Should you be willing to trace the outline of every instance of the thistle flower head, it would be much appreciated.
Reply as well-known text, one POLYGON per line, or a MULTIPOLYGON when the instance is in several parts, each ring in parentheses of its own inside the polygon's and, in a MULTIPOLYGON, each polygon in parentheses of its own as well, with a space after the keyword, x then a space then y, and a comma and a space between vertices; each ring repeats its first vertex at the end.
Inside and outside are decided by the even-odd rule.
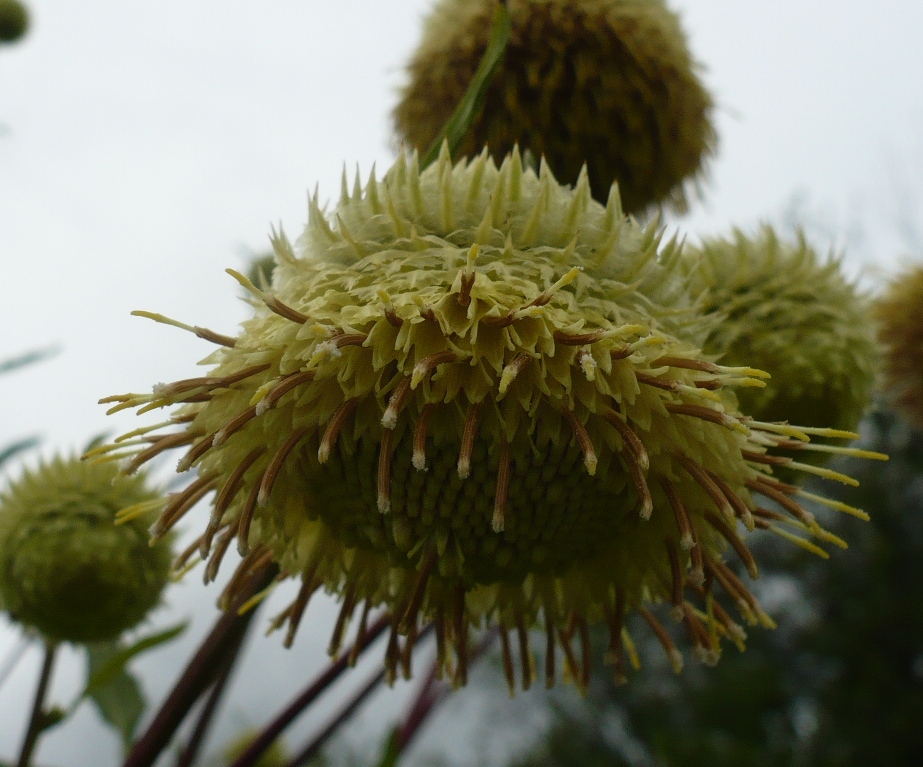
POLYGON ((907 419, 917 427, 923 429, 923 267, 917 266, 903 272, 892 281, 885 295, 878 299, 874 306, 874 316, 877 323, 878 338, 883 348, 885 390, 907 419))
MULTIPOLYGON (((660 0, 510 0, 511 33, 505 56, 486 94, 483 108, 473 122, 458 151, 473 157, 487 144, 497 163, 516 145, 546 159, 558 179, 573 184, 586 163, 593 196, 604 203, 613 180, 618 182, 624 210, 633 214, 663 201, 684 209, 687 188, 699 179, 705 161, 714 151, 716 136, 711 120, 712 100, 700 79, 677 16, 660 0)), ((496 0, 440 0, 425 22, 423 38, 408 67, 409 77, 394 115, 398 137, 423 152, 433 141, 464 95, 486 46, 496 0)))
POLYGON ((116 515, 122 508, 148 503, 157 497, 142 477, 120 477, 115 465, 82 463, 76 458, 57 457, 22 475, 0 495, 0 603, 15 621, 36 629, 49 639, 85 643, 111 639, 139 623, 158 601, 169 576, 170 550, 166 544, 149 546, 147 524, 139 520, 116 526, 116 515))
POLYGON ((536 175, 514 151, 498 169, 485 151, 478 159, 453 165, 447 153, 421 174, 414 158, 401 157, 383 179, 345 184, 336 212, 328 218, 313 199, 308 227, 295 248, 281 233, 272 239, 278 262, 270 289, 264 291, 234 272, 253 297, 254 315, 235 338, 148 314, 218 343, 208 375, 156 387, 153 393, 112 396, 113 409, 179 406, 173 418, 179 429, 148 435, 127 472, 167 447, 186 447, 179 469, 198 468, 198 479, 170 500, 155 531, 166 532, 198 498, 214 491, 211 521, 198 542, 211 579, 232 541, 244 556, 238 574, 269 558, 303 581, 301 593, 275 624, 289 623, 289 642, 312 592, 323 586, 344 600, 330 649, 336 653, 351 614, 384 605, 395 617, 386 659, 393 674, 408 655, 421 620, 435 622, 441 666, 464 683, 469 626, 499 625, 511 684, 514 677, 508 630, 520 641, 523 686, 534 680, 528 629, 539 623, 547 629, 546 676, 552 682, 559 650, 573 678, 585 684, 589 669, 576 660, 573 641, 586 649, 588 624, 606 621, 613 635, 612 658, 621 671, 623 644, 634 653, 624 621, 628 611, 640 611, 679 667, 681 655, 650 607, 665 602, 703 659, 715 660, 721 636, 740 643, 744 632, 712 596, 722 591, 750 622, 771 622, 722 556, 730 545, 755 577, 756 565, 741 537, 743 528, 770 527, 820 552, 816 545, 778 526, 788 524, 807 537, 829 538, 797 499, 804 491, 775 480, 772 467, 792 460, 771 455, 779 444, 809 448, 808 431, 751 420, 737 410, 733 389, 763 384, 760 370, 716 365, 699 350, 716 323, 688 295, 678 247, 623 216, 614 192, 606 208, 592 200, 586 173, 573 189, 557 183, 545 164, 536 175), (758 495, 778 502, 787 514, 762 508, 758 495), (397 632, 410 634, 402 652, 397 632))
POLYGON ((827 426, 848 431, 856 428, 870 401, 878 362, 874 331, 870 323, 868 297, 846 278, 837 259, 820 257, 800 233, 792 243, 782 241, 768 225, 752 237, 736 230, 731 237, 711 239, 698 248, 686 249, 693 289, 705 292, 705 310, 720 312, 724 317, 708 335, 704 348, 727 365, 750 364, 771 374, 765 388, 738 391, 741 410, 762 421, 788 420, 810 426, 827 426))
POLYGON ((0 44, 14 42, 21 38, 28 28, 29 18, 26 8, 17 0, 0 0, 0 44))

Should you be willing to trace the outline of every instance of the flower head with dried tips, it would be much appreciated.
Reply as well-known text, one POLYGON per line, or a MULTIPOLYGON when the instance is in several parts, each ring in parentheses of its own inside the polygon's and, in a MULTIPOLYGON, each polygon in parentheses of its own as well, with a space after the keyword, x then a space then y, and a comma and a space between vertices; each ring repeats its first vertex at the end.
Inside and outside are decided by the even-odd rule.
POLYGON ((25 7, 17 0, 0 0, 0 44, 14 42, 20 39, 27 31, 29 24, 29 14, 25 7))
POLYGON ((884 386, 887 393, 907 419, 919 429, 923 429, 923 266, 914 266, 893 279, 885 294, 876 301, 873 309, 877 327, 878 338, 883 348, 884 376, 884 386))
POLYGON ((92 464, 73 458, 58 457, 26 472, 0 495, 0 603, 13 620, 35 629, 50 639, 82 643, 112 639, 138 624, 157 603, 168 580, 171 554, 167 544, 150 546, 148 528, 160 495, 149 487, 143 477, 120 477, 117 468, 110 464, 92 464), (146 523, 143 518, 116 525, 117 513, 126 507, 150 506, 146 523))
POLYGON ((794 423, 848 430, 855 429, 870 402, 878 363, 874 333, 869 314, 869 300, 844 276, 839 259, 821 257, 800 233, 794 242, 785 242, 767 225, 753 237, 736 230, 730 237, 708 240, 698 248, 687 248, 685 252, 694 290, 705 292, 705 309, 722 313, 725 317, 710 334, 703 349, 728 365, 753 365, 772 375, 765 387, 740 389, 737 394, 742 411, 762 421, 788 420, 794 423))
MULTIPOLYGON (((699 657, 716 660, 722 636, 739 643, 743 632, 720 604, 728 598, 748 621, 771 623, 723 555, 732 550, 752 576, 757 567, 741 536, 747 528, 766 527, 820 552, 810 539, 831 540, 799 502, 805 491, 774 479, 775 447, 782 442, 806 443, 815 431, 753 421, 737 411, 733 389, 763 380, 760 370, 716 365, 698 351, 717 323, 688 296, 678 247, 623 216, 615 194, 606 208, 592 200, 585 173, 574 189, 558 184, 544 164, 537 175, 513 152, 498 169, 488 155, 453 165, 445 150, 437 163, 420 173, 414 157, 401 156, 383 179, 346 184, 336 210, 327 217, 314 199, 307 229, 295 248, 280 233, 273 241, 278 263, 267 290, 232 272, 253 296, 254 313, 234 340, 219 340, 208 375, 158 387, 152 394, 112 396, 113 409, 175 407, 172 428, 148 430, 128 471, 167 448, 183 447, 180 469, 196 468, 199 478, 164 511, 156 532, 167 531, 197 499, 213 492, 211 521, 197 543, 211 579, 232 543, 244 557, 239 574, 272 557, 286 574, 302 578, 302 591, 274 625, 288 624, 289 642, 313 592, 322 587, 341 595, 343 605, 330 647, 336 653, 356 611, 363 634, 369 611, 383 605, 395 618, 385 661, 408 672, 413 641, 423 622, 435 623, 440 669, 465 683, 469 627, 493 625, 518 637, 522 686, 534 679, 529 628, 543 624, 546 633, 545 676, 553 684, 560 658, 578 685, 589 681, 588 625, 607 622, 613 639, 610 657, 622 675, 623 647, 634 657, 626 616, 639 611, 679 666, 671 634, 657 618, 661 603, 680 620, 699 657)), ((204 329, 146 314, 205 336, 204 329)), ((504 668, 516 684, 509 648, 504 668)), ((820 498, 820 502, 861 515, 860 511, 820 498)))
MULTIPOLYGON (((586 163, 593 197, 604 203, 613 182, 618 182, 623 208, 633 214, 664 201, 683 210, 690 185, 698 184, 705 162, 715 150, 716 136, 711 120, 712 100, 701 81, 678 18, 661 0, 509 0, 511 32, 505 56, 485 96, 485 101, 458 150, 463 155, 474 156, 487 144, 497 163, 516 145, 546 159, 558 179, 574 184, 586 163)), ((422 152, 429 146, 462 98, 486 47, 496 0, 441 0, 426 19, 422 41, 408 66, 408 80, 394 113, 397 136, 422 152)))

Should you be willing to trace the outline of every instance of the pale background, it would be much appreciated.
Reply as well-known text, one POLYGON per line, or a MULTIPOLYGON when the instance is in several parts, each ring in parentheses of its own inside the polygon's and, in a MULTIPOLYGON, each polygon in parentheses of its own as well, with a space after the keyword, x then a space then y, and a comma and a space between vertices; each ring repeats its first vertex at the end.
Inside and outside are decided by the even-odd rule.
MULTIPOLYGON (((222 270, 245 265, 249 253, 265 249, 270 225, 281 224, 294 236, 304 224, 307 192, 319 184, 322 198, 336 198, 342 167, 386 170, 392 158, 388 115, 428 0, 220 0, 28 0, 34 24, 25 43, 0 48, 0 312, 0 359, 52 345, 61 351, 52 359, 1 378, 0 445, 35 432, 43 437, 43 453, 75 449, 100 431, 134 428, 134 416, 105 419, 97 398, 191 375, 209 346, 185 333, 129 316, 131 309, 151 310, 228 333, 245 314, 236 284, 222 270)), ((923 45, 923 4, 916 0, 855 1, 833 0, 685 0, 676 3, 718 101, 721 144, 706 201, 670 225, 692 236, 806 215, 823 246, 847 247, 848 266, 874 289, 906 252, 922 245, 910 222, 923 220, 923 45)), ((282 651, 279 637, 253 636, 215 741, 278 710, 321 664, 334 608, 319 601, 309 611, 294 650, 282 651)), ((474 741, 498 760, 531 727, 527 694, 512 708, 497 711, 471 691, 458 694, 415 753, 447 749, 458 763, 475 762, 474 741)), ((195 575, 166 595, 170 607, 154 615, 152 626, 189 616, 195 622, 186 639, 135 664, 153 701, 162 697, 181 663, 213 618, 214 587, 204 591, 195 575)), ((116 763, 118 743, 87 706, 75 720, 46 737, 39 754, 40 764, 85 767, 116 763)), ((40 655, 33 651, 0 693, 0 756, 11 758, 18 747, 40 655)), ((350 733, 358 751, 375 747, 410 688, 401 685, 375 698, 350 733)), ((64 656, 52 695, 63 704, 78 687, 82 672, 73 656, 64 656)), ((0 620, 0 665, 18 636, 0 620)), ((290 742, 298 745, 323 718, 312 711, 290 742)))

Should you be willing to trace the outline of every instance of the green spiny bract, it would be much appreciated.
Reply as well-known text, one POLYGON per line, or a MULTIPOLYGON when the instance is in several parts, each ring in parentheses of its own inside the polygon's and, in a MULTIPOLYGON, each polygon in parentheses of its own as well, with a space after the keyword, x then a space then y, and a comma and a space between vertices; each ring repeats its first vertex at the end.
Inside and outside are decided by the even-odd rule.
MULTIPOLYGON (((572 678, 585 685, 589 671, 577 662, 570 643, 593 623, 608 622, 613 640, 611 656, 621 675, 623 644, 634 657, 624 615, 638 610, 680 667, 680 653, 649 607, 666 602, 703 660, 717 660, 721 636, 741 644, 744 633, 712 596, 722 591, 750 622, 772 623, 721 556, 730 543, 754 577, 757 566, 741 537, 743 528, 769 527, 819 552, 807 538, 835 541, 796 500, 804 491, 774 479, 772 449, 779 441, 808 441, 807 433, 791 426, 753 421, 737 410, 734 388, 761 385, 765 374, 747 367, 720 367, 699 351, 718 323, 689 294, 678 247, 624 216, 614 189, 605 208, 592 199, 586 173, 573 189, 557 183, 545 164, 536 174, 513 152, 498 169, 487 154, 453 165, 446 152, 421 174, 413 157, 401 156, 382 181, 346 183, 335 212, 327 217, 314 198, 306 231, 294 248, 281 232, 272 239, 278 263, 268 290, 232 272, 253 297, 254 313, 235 338, 144 312, 148 317, 182 327, 218 344, 207 375, 108 399, 114 410, 179 406, 172 419, 180 429, 146 435, 125 470, 131 472, 162 449, 185 447, 178 470, 198 469, 198 480, 170 500, 154 532, 164 535, 199 497, 215 492, 210 523, 198 542, 210 580, 233 541, 244 558, 232 583, 267 558, 303 582, 298 598, 273 624, 289 626, 289 643, 311 594, 321 586, 340 595, 344 604, 330 647, 336 653, 353 611, 385 606, 410 643, 422 620, 436 622, 441 666, 465 682, 468 627, 496 624, 522 641, 524 687, 533 681, 527 628, 543 623, 548 639, 546 678, 554 682, 556 649, 562 647, 572 678), (781 500, 789 516, 760 507, 755 495, 781 500)), ((394 674, 402 654, 395 634, 386 657, 394 674)), ((819 499, 843 511, 862 512, 819 499)))
POLYGON ((13 42, 19 40, 27 31, 29 24, 29 16, 25 7, 17 0, 0 0, 0 44, 13 42))
POLYGON ((49 639, 79 643, 109 640, 138 624, 157 603, 169 577, 171 553, 166 543, 149 546, 148 524, 139 519, 116 526, 116 514, 123 508, 154 501, 159 494, 148 487, 144 477, 120 477, 116 466, 108 464, 86 464, 77 459, 58 457, 26 472, 0 495, 0 603, 14 620, 35 629, 49 639))
MULTIPOLYGON (((630 214, 665 201, 683 210, 689 186, 697 184, 705 162, 713 153, 717 139, 711 120, 712 98, 701 82, 678 18, 661 0, 510 0, 511 34, 506 54, 487 92, 482 111, 475 118, 459 149, 460 155, 475 156, 486 144, 498 163, 516 145, 546 159, 557 177, 573 185, 585 163, 594 197, 604 203, 613 180, 619 183, 622 204, 630 214)), ((423 152, 435 138, 465 93, 486 45, 496 0, 440 0, 425 22, 423 38, 408 67, 409 78, 394 113, 397 137, 423 152)))

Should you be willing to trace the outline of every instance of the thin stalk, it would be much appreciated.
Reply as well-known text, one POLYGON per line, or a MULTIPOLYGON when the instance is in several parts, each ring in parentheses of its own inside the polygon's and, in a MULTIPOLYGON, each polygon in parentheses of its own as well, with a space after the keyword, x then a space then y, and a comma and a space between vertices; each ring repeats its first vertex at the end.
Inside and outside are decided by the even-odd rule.
MULTIPOLYGON (((320 752, 327 742, 338 730, 355 712, 367 698, 378 686, 385 677, 387 669, 383 668, 370 676, 367 681, 354 696, 302 750, 284 766, 287 767, 301 767, 320 752)), ((435 627, 430 623, 417 635, 416 642, 421 640, 435 627)))
POLYGON ((177 761, 177 767, 190 767, 194 763, 203 742, 206 736, 227 684, 243 643, 241 643, 235 652, 229 656, 218 678, 213 685, 210 693, 204 704, 191 734, 184 748, 177 761))
POLYGON ((44 705, 52 673, 57 650, 57 645, 46 640, 44 646, 45 650, 43 663, 37 685, 28 726, 17 763, 17 767, 28 767, 34 750, 40 735, 45 727, 45 712, 44 705))
POLYGON ((230 767, 252 767, 263 754, 277 739, 282 732, 349 667, 357 644, 360 649, 357 654, 362 652, 389 627, 392 617, 389 613, 385 613, 370 626, 363 637, 358 637, 355 646, 342 653, 338 659, 333 662, 266 727, 230 767))
POLYGON ((239 616, 238 610, 246 601, 270 585, 278 572, 277 565, 270 563, 253 573, 247 581, 230 607, 216 622, 211 631, 187 666, 145 733, 135 744, 124 762, 122 767, 151 767, 168 744, 196 702, 214 682, 227 660, 236 653, 257 610, 252 609, 239 616))

